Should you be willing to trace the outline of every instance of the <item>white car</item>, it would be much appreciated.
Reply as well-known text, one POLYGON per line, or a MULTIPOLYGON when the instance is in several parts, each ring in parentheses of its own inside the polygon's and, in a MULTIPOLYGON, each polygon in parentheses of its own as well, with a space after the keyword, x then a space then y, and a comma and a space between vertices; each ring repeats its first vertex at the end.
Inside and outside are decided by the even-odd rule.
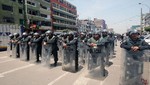
POLYGON ((144 40, 150 45, 150 34, 146 35, 148 36, 145 36, 144 40))

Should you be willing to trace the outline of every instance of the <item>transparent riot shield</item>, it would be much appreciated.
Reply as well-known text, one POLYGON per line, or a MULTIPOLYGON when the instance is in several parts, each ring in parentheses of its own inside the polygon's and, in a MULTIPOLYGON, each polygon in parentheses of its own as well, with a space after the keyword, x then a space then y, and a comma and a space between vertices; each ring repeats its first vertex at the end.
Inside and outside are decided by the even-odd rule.
POLYGON ((99 47, 101 48, 89 48, 88 51, 88 55, 86 59, 86 65, 85 72, 85 76, 90 78, 99 80, 100 79, 105 77, 106 75, 105 65, 104 58, 105 54, 104 53, 105 50, 103 46, 99 47))
POLYGON ((135 52, 131 51, 128 51, 124 49, 122 49, 123 58, 122 71, 121 76, 121 80, 120 85, 149 85, 149 62, 147 54, 146 56, 144 51, 139 51, 135 52))
POLYGON ((79 42, 78 45, 79 57, 79 63, 80 65, 84 65, 85 63, 85 59, 87 55, 87 45, 85 43, 81 42, 79 42))
POLYGON ((62 63, 62 69, 66 71, 74 72, 78 71, 76 69, 76 64, 77 66, 76 61, 77 63, 76 54, 76 49, 74 47, 68 46, 68 47, 63 49, 62 63))
POLYGON ((9 42, 7 46, 7 53, 9 57, 12 57, 12 43, 9 42))
POLYGON ((30 56, 29 59, 31 63, 32 61, 32 63, 36 61, 36 45, 33 43, 31 43, 30 46, 30 56))
POLYGON ((20 43, 20 59, 23 60, 27 60, 27 45, 24 43, 20 43))
POLYGON ((109 58, 114 58, 113 53, 114 55, 114 43, 110 43, 110 53, 109 58))
POLYGON ((17 53, 17 49, 15 48, 17 48, 17 44, 16 43, 12 43, 12 57, 15 58, 16 58, 17 53))
POLYGON ((110 44, 109 42, 105 48, 104 47, 105 51, 104 50, 105 55, 104 59, 105 61, 105 65, 108 66, 110 65, 110 60, 109 62, 110 56, 110 44))
POLYGON ((52 45, 47 45, 49 44, 45 45, 42 45, 42 65, 46 66, 51 67, 51 62, 52 64, 51 60, 52 62, 52 55, 51 57, 52 53, 52 45))
POLYGON ((61 41, 58 41, 58 46, 59 50, 58 53, 58 57, 59 61, 62 61, 63 52, 62 43, 61 41))

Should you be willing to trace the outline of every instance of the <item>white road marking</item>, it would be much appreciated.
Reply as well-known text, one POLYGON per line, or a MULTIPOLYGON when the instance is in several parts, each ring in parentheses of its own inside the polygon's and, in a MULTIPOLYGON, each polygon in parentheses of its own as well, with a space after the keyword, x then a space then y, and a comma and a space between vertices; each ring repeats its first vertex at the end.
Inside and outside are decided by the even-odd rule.
POLYGON ((4 57, 0 57, 0 59, 6 58, 10 58, 6 56, 2 56, 4 57))
POLYGON ((67 72, 65 73, 54 80, 47 85, 52 85, 58 81, 60 79, 68 74, 70 72, 67 72))
POLYGON ((89 79, 84 77, 85 76, 80 76, 74 83, 73 85, 87 85, 88 81, 89 81, 89 79))
POLYGON ((87 85, 87 84, 89 80, 90 79, 85 77, 86 73, 87 72, 83 72, 79 77, 74 83, 73 85, 87 85))
POLYGON ((4 75, 17 71, 23 69, 30 67, 35 65, 36 64, 31 64, 29 65, 28 65, 17 68, 4 72, 0 73, 0 76, 4 77, 4 75))
POLYGON ((0 64, 3 63, 9 62, 10 61, 14 61, 16 59, 11 59, 4 61, 0 62, 0 64))

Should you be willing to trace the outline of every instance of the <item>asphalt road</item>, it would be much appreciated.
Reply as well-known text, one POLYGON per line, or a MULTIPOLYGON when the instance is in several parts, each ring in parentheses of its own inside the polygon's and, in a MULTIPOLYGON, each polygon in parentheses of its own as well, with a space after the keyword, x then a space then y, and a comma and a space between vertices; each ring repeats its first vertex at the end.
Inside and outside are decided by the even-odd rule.
POLYGON ((107 72, 108 70, 108 74, 105 78, 99 79, 101 80, 89 78, 85 76, 85 72, 86 72, 85 68, 82 68, 79 72, 73 73, 65 71, 62 70, 61 63, 56 67, 49 68, 44 66, 40 64, 32 63, 25 61, 21 61, 20 59, 12 58, 11 58, 7 56, 7 52, 0 52, 0 85, 119 85, 120 79, 122 61, 121 59, 122 59, 121 49, 118 44, 118 46, 115 47, 115 51, 116 53, 115 58, 110 59, 110 60, 112 63, 112 65, 108 67, 106 67, 107 72))

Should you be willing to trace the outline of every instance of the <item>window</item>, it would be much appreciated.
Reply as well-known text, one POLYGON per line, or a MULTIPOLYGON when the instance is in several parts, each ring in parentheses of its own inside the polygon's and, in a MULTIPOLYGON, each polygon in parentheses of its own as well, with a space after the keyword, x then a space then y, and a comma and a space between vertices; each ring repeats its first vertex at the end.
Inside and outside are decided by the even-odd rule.
POLYGON ((51 4, 54 6, 52 7, 57 7, 55 3, 51 4))
POLYGON ((6 5, 2 4, 2 9, 5 10, 13 12, 13 7, 11 6, 6 5))
POLYGON ((17 0, 10 0, 15 2, 17 0))
POLYGON ((28 9, 27 13, 28 11, 28 14, 34 15, 38 15, 38 11, 32 10, 33 9, 28 9))
POLYGON ((3 22, 10 23, 14 23, 14 18, 12 17, 3 17, 3 22))
POLYGON ((47 10, 47 7, 43 6, 45 5, 40 4, 40 7, 47 10))
POLYGON ((63 0, 57 0, 61 3, 63 3, 63 0))
POLYGON ((47 15, 45 14, 41 14, 41 17, 43 17, 47 18, 47 15))
POLYGON ((23 4, 23 0, 18 0, 19 5, 20 4, 23 4))
POLYGON ((20 9, 19 7, 19 13, 22 14, 23 14, 23 9, 20 9))
POLYGON ((27 4, 34 6, 36 6, 34 2, 27 1, 27 4))
POLYGON ((45 21, 41 21, 41 25, 44 26, 51 26, 51 22, 45 21))
POLYGON ((50 3, 50 0, 43 0, 45 1, 50 3))

